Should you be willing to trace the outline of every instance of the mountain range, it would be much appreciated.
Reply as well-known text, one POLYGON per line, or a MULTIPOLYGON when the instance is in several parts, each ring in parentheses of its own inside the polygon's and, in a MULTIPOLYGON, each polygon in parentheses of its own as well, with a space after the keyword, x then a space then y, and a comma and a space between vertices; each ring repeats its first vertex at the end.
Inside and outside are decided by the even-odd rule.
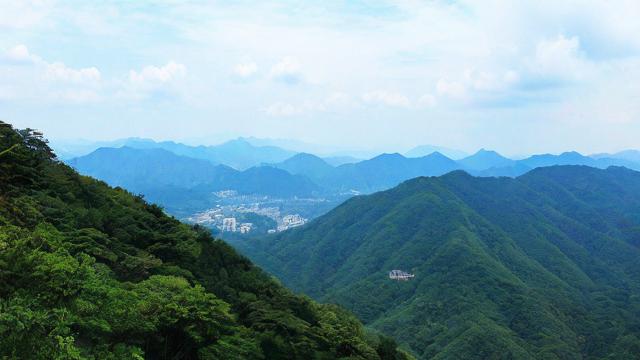
POLYGON ((162 148, 133 148, 125 146, 120 148, 101 148, 88 155, 66 161, 69 165, 83 174, 102 180, 112 186, 120 186, 134 193, 144 194, 149 200, 160 203, 173 213, 186 213, 199 210, 210 205, 207 199, 212 197, 215 191, 232 189, 241 194, 252 195, 264 195, 276 197, 310 197, 320 189, 305 176, 293 175, 286 171, 267 166, 253 167, 243 171, 239 171, 225 165, 214 165, 209 161, 176 154, 162 148))
POLYGON ((419 176, 428 176, 441 175, 454 170, 463 170, 475 176, 490 177, 501 176, 516 177, 536 168, 558 165, 584 165, 602 169, 612 166, 621 166, 640 171, 640 162, 633 162, 632 151, 624 153, 626 157, 615 155, 600 156, 596 158, 582 155, 576 152, 567 152, 557 155, 548 154, 536 155, 520 160, 513 160, 505 157, 494 151, 482 149, 474 154, 455 161, 438 152, 434 152, 425 156, 412 158, 396 154, 383 154, 368 160, 332 167, 321 158, 308 154, 299 154, 281 163, 271 165, 298 175, 306 176, 323 188, 338 191, 354 190, 363 193, 369 193, 390 188, 406 180, 419 176))
MULTIPOLYGON (((388 189, 406 180, 420 176, 438 176, 456 170, 463 170, 475 176, 498 176, 517 177, 535 168, 557 165, 585 165, 598 168, 606 168, 610 166, 622 166, 640 171, 640 163, 634 162, 633 152, 590 157, 574 152, 568 152, 557 155, 548 154, 536 155, 520 160, 512 160, 492 151, 483 149, 474 154, 456 161, 437 152, 421 157, 412 158, 397 154, 383 154, 370 159, 336 166, 313 154, 299 153, 278 162, 263 162, 256 166, 240 171, 205 158, 214 153, 211 147, 191 147, 171 142, 157 143, 145 140, 131 140, 130 145, 117 148, 101 148, 88 155, 68 160, 67 163, 82 173, 105 181, 114 186, 122 186, 134 192, 146 195, 150 200, 159 202, 171 210, 197 210, 210 204, 211 192, 221 190, 235 190, 242 194, 260 195, 285 198, 322 196, 334 194, 367 193, 388 189)), ((252 152, 260 150, 240 141, 227 144, 216 149, 254 149, 247 151, 252 152)), ((272 159, 274 155, 267 152, 261 159, 272 159)), ((285 157, 284 152, 277 157, 285 157)))
POLYGON ((423 145, 412 148, 404 154, 407 157, 422 157, 430 154, 436 152, 438 152, 452 159, 457 160, 467 157, 469 154, 463 151, 440 146, 428 145, 423 145))
POLYGON ((236 169, 241 170, 264 163, 269 163, 282 161, 294 155, 296 152, 269 145, 256 146, 242 138, 228 141, 219 145, 211 146, 192 146, 170 141, 157 142, 151 139, 133 138, 127 138, 108 142, 83 143, 71 145, 60 144, 57 148, 65 155, 60 158, 67 160, 77 157, 84 156, 100 148, 115 148, 126 147, 138 149, 164 149, 175 154, 208 161, 214 164, 222 164, 236 169))
POLYGON ((317 299, 340 304, 355 312, 367 325, 395 338, 421 359, 634 359, 640 351, 640 173, 620 167, 611 167, 605 170, 584 166, 553 166, 535 169, 517 178, 474 177, 463 171, 455 171, 439 177, 420 177, 407 181, 392 189, 365 196, 356 196, 305 226, 278 235, 236 244, 246 254, 295 290, 304 292, 317 299), (415 275, 408 281, 391 280, 387 274, 396 268, 415 275))

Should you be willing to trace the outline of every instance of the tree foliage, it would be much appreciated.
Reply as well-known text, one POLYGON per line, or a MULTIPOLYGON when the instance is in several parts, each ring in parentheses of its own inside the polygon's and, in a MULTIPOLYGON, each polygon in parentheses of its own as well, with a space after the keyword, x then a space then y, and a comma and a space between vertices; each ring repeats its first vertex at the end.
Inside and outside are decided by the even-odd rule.
POLYGON ((213 239, 205 229, 187 226, 164 214, 163 210, 126 191, 77 174, 70 168, 58 162, 40 133, 29 129, 18 131, 0 121, 0 357, 39 359, 326 359, 342 358, 363 359, 403 359, 409 357, 378 335, 369 336, 354 316, 335 306, 318 304, 288 291, 221 240, 213 239))

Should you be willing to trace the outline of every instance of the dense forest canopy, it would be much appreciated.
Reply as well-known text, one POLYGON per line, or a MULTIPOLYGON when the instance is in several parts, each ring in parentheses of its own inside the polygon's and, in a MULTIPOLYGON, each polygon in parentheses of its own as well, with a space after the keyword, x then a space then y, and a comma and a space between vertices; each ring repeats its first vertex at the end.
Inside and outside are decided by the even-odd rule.
POLYGON ((408 355, 398 350, 393 340, 367 331, 354 316, 334 305, 324 305, 290 292, 222 241, 214 239, 202 228, 188 226, 164 214, 162 209, 120 188, 110 188, 104 183, 80 175, 57 160, 40 133, 30 129, 18 130, 0 121, 0 357, 39 359, 301 359, 408 359, 408 355))
POLYGON ((336 302, 355 312, 366 324, 393 337, 424 359, 638 359, 640 351, 640 173, 620 167, 603 170, 585 166, 556 166, 536 169, 518 178, 477 178, 460 171, 437 177, 426 177, 410 180, 391 190, 354 198, 304 227, 272 237, 238 244, 244 252, 291 287, 323 301, 336 302), (411 280, 402 282, 390 280, 388 274, 391 269, 401 269, 416 275, 411 280))

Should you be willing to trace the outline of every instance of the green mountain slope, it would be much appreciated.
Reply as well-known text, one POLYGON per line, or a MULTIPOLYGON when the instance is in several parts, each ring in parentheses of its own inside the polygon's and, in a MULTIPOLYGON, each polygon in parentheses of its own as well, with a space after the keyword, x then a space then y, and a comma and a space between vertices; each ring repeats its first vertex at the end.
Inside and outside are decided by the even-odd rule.
POLYGON ((519 178, 476 178, 458 170, 443 176, 410 180, 391 190, 354 198, 302 228, 244 245, 242 250, 290 286, 324 301, 336 302, 352 310, 368 325, 394 337, 424 359, 635 359, 640 352, 640 179, 640 173, 622 168, 597 169, 584 166, 557 166, 537 169, 519 178), (405 282, 390 280, 387 275, 393 268, 415 273, 415 278, 405 282))
POLYGON ((0 358, 22 359, 263 359, 406 359, 392 340, 366 332, 356 318, 335 305, 322 305, 288 291, 221 240, 215 240, 203 229, 190 227, 164 214, 162 210, 123 190, 110 188, 104 183, 79 175, 66 165, 58 162, 39 134, 29 130, 17 131, 0 121, 0 358))

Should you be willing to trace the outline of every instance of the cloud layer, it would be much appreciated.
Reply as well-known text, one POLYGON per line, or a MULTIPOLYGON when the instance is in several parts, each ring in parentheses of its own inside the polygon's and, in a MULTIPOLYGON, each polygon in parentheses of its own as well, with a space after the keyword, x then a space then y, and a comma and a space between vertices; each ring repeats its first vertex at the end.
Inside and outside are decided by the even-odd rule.
POLYGON ((18 2, 5 6, 0 17, 0 110, 26 121, 48 116, 37 125, 65 134, 68 119, 75 116, 74 129, 92 138, 92 132, 113 137, 151 129, 157 137, 173 137, 172 120, 177 116, 188 123, 181 136, 222 133, 276 137, 290 137, 329 143, 352 142, 358 146, 407 147, 421 143, 435 143, 472 150, 479 147, 491 147, 510 153, 575 149, 586 151, 600 151, 632 146, 640 135, 638 90, 640 79, 640 3, 632 0, 565 0, 553 2, 490 0, 429 1, 399 1, 371 3, 320 2, 288 3, 265 1, 257 4, 229 3, 169 3, 153 7, 140 3, 82 3, 73 5, 52 1, 18 2), (115 112, 119 120, 109 128, 98 128, 115 112), (58 106, 76 105, 73 111, 56 112, 58 106), (78 126, 86 118, 96 118, 95 123, 78 126), (334 135, 338 123, 343 135, 334 135), (392 128, 398 139, 387 136, 392 128))

